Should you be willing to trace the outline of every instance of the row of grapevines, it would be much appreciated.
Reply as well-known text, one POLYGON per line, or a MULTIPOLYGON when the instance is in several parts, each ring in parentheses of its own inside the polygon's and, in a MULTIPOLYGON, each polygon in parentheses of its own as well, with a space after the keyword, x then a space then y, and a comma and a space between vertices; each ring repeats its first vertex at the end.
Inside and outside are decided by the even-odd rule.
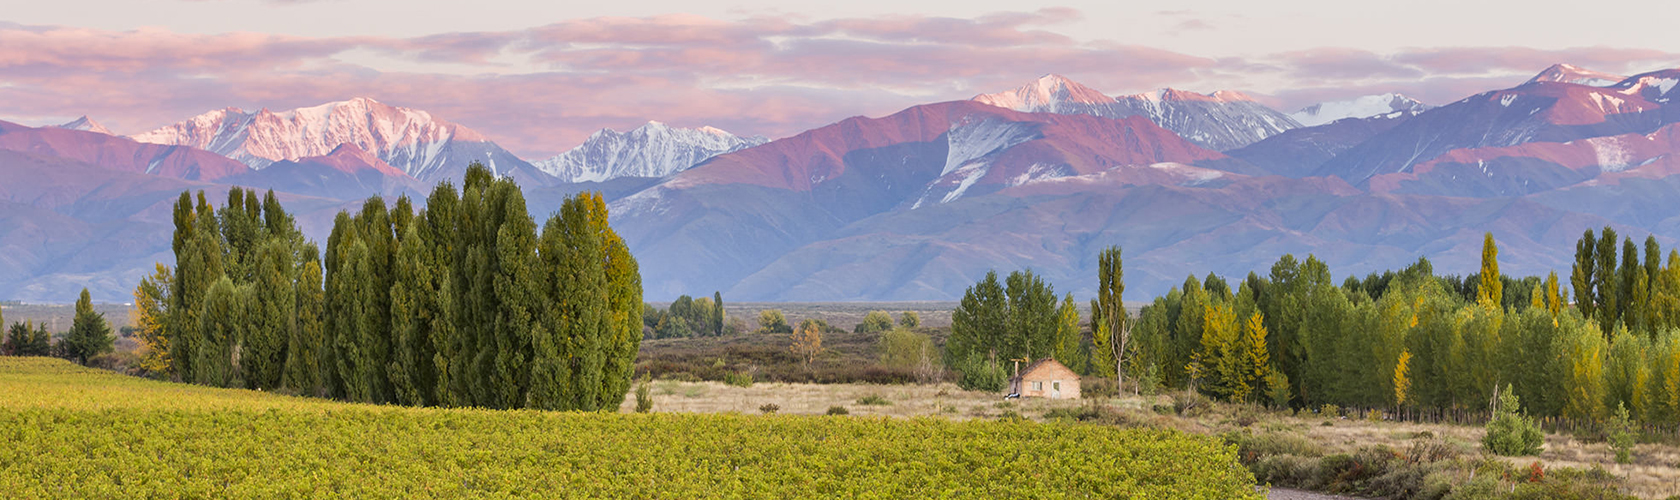
POLYGON ((1257 498, 1251 475, 1236 463, 1234 450, 1212 438, 1173 432, 1070 424, 799 416, 573 413, 406 408, 307 402, 243 391, 212 390, 128 379, 117 390, 93 391, 85 379, 106 376, 57 367, 0 365, 0 489, 11 498, 281 498, 352 497, 782 498, 818 496, 852 498, 1257 498), (136 401, 179 400, 171 405, 90 404, 89 393, 118 398, 127 393, 136 401))

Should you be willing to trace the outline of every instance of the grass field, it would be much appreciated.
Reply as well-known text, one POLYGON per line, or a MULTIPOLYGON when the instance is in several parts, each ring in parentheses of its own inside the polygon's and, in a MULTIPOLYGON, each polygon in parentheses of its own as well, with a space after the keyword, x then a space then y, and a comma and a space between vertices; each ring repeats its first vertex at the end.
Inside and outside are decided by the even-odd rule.
POLYGON ((1171 431, 1024 421, 678 413, 618 414, 381 407, 158 382, 77 367, 57 359, 0 357, 0 489, 11 498, 271 498, 326 497, 788 498, 815 495, 844 498, 1257 498, 1251 475, 1237 464, 1235 450, 1214 438, 1171 431))

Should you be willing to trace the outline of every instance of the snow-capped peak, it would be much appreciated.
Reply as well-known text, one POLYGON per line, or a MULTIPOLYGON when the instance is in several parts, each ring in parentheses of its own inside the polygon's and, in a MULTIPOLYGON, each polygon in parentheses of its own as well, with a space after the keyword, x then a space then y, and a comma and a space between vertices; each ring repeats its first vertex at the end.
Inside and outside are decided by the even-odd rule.
POLYGON ((1525 83, 1546 82, 1557 82, 1599 87, 1605 87, 1614 85, 1626 79, 1627 77, 1589 70, 1568 64, 1558 63, 1547 68, 1525 83))
POLYGON ((1399 112, 1417 113, 1426 110, 1429 106, 1397 92, 1357 97, 1347 100, 1318 103, 1289 114, 1290 117, 1304 126, 1316 126, 1347 118, 1367 118, 1399 112))
POLYGON ((1027 84, 1005 92, 979 95, 971 99, 985 104, 1025 112, 1058 112, 1071 105, 1103 105, 1114 103, 1114 99, 1094 89, 1080 84, 1060 75, 1049 74, 1027 84))
POLYGON ((594 133, 582 144, 555 157, 533 163, 535 167, 565 182, 598 182, 624 177, 667 177, 697 165, 712 157, 765 143, 767 139, 761 136, 743 138, 713 127, 687 128, 674 128, 657 121, 651 121, 635 129, 621 133, 611 129, 603 129, 594 133))
POLYGON ((1222 90, 1207 94, 1170 88, 1162 88, 1153 91, 1125 96, 1121 99, 1128 99, 1157 102, 1176 101, 1193 101, 1222 103, 1245 102, 1253 102, 1252 98, 1238 91, 1222 90))
POLYGON ((109 135, 115 135, 108 129, 101 124, 93 120, 84 114, 83 116, 73 121, 55 126, 58 128, 68 129, 92 132, 109 135))
POLYGON ((443 171, 462 168, 469 159, 478 159, 485 154, 471 150, 489 150, 506 159, 515 160, 488 141, 482 134, 444 120, 424 111, 389 105, 370 98, 358 98, 275 112, 268 109, 252 112, 231 108, 211 111, 181 122, 131 137, 141 142, 171 145, 185 145, 213 151, 259 169, 278 161, 329 155, 342 144, 351 144, 415 178, 432 180, 432 176, 453 176, 443 171))

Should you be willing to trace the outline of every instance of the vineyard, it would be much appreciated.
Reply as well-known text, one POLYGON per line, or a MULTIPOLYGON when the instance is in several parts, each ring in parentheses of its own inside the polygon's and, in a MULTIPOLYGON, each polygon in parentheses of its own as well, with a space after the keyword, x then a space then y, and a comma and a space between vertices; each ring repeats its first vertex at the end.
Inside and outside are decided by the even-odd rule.
POLYGON ((1214 438, 1159 430, 1122 430, 1106 426, 1000 421, 791 416, 572 413, 374 406, 151 381, 80 368, 63 361, 40 358, 0 358, 0 490, 20 498, 421 497, 778 498, 814 495, 853 498, 1258 498, 1251 475, 1237 464, 1235 450, 1214 438))

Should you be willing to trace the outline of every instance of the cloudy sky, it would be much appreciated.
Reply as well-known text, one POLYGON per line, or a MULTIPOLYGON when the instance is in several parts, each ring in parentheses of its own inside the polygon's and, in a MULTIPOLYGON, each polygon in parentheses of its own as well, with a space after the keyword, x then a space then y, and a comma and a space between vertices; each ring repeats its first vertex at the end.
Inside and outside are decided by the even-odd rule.
POLYGON ((516 153, 535 160, 572 147, 597 128, 628 129, 649 120, 781 137, 852 115, 880 116, 917 103, 966 98, 1019 85, 1047 73, 1059 73, 1114 95, 1168 87, 1198 91, 1239 89, 1283 111, 1321 101, 1396 90, 1437 105, 1485 90, 1513 86, 1556 61, 1623 75, 1680 65, 1680 45, 1669 27, 1680 8, 1668 0, 1617 2, 1615 8, 1551 8, 1536 2, 1429 0, 1402 2, 1195 0, 1172 2, 1091 2, 850 0, 808 7, 784 0, 703 1, 219 0, 6 0, 0 23, 0 118, 35 125, 64 122, 86 113, 119 133, 139 133, 219 107, 287 109, 361 96, 425 110, 480 131, 516 153))

